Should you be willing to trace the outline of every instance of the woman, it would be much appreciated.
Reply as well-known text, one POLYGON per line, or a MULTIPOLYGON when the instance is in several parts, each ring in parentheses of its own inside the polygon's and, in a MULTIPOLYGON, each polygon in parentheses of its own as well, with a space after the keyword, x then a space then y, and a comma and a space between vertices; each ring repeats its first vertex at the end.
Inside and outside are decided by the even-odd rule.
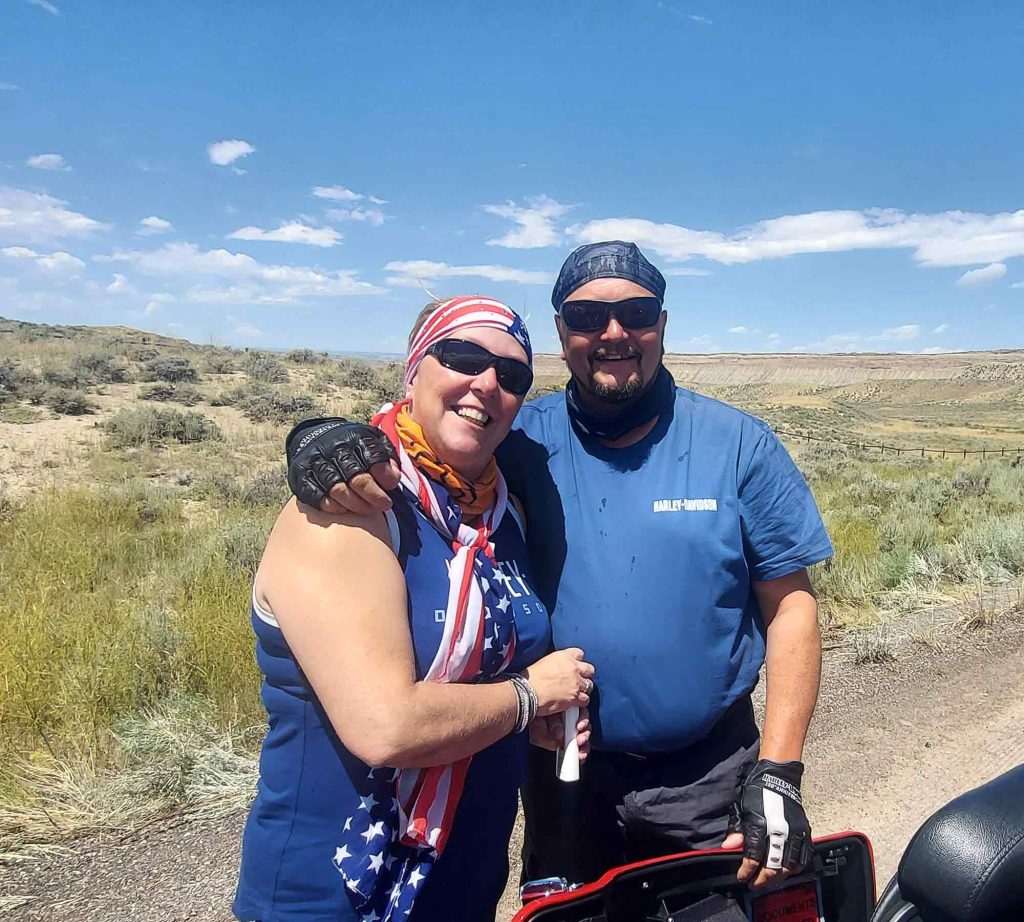
MULTIPOLYGON (((258 659, 266 677, 262 691, 271 726, 262 750, 260 787, 246 826, 235 913, 240 919, 267 922, 383 920, 466 922, 492 919, 507 876, 507 845, 515 818, 517 789, 525 770, 527 738, 517 732, 540 720, 538 736, 550 741, 562 710, 588 704, 594 671, 577 648, 542 656, 551 644, 547 613, 530 587, 522 524, 492 455, 508 431, 532 382, 530 342, 521 318, 500 302, 471 296, 428 305, 410 336, 405 401, 384 407, 374 421, 389 434, 401 460, 402 482, 388 515, 348 516, 339 521, 293 501, 284 508, 271 534, 255 581, 252 606, 258 659)), ((587 723, 580 721, 578 742, 587 744, 587 723)))

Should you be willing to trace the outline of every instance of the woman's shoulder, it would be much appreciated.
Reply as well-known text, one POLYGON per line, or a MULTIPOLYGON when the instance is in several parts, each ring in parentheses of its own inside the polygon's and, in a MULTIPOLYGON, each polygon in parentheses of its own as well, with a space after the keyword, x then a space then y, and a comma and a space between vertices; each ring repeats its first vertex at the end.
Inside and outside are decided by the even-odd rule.
POLYGON ((392 548, 390 530, 384 514, 357 515, 352 513, 330 514, 301 503, 292 498, 281 511, 270 533, 261 565, 262 570, 270 563, 309 566, 320 560, 334 558, 338 553, 353 554, 361 551, 372 552, 376 544, 381 543, 392 548))

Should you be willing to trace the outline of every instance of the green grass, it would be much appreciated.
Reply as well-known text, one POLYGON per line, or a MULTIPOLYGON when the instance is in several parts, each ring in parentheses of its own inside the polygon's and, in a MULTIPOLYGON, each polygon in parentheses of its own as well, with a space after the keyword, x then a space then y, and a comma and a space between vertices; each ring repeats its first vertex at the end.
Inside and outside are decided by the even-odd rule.
POLYGON ((1024 468, 1002 459, 964 464, 931 458, 883 461, 836 448, 803 449, 797 459, 813 490, 835 548, 835 558, 815 567, 813 575, 828 625, 840 628, 875 620, 880 610, 899 611, 922 606, 980 584, 993 584, 1021 578, 1024 565, 1024 468))
POLYGON ((8 504, 0 522, 0 766, 11 773, 12 767, 41 757, 63 763, 101 766, 118 762, 120 748, 112 730, 127 717, 156 709, 173 697, 184 695, 209 703, 214 727, 260 723, 259 685, 248 618, 248 599, 252 574, 274 510, 229 506, 218 515, 191 523, 184 518, 181 500, 155 488, 125 488, 52 492, 19 506, 8 504))

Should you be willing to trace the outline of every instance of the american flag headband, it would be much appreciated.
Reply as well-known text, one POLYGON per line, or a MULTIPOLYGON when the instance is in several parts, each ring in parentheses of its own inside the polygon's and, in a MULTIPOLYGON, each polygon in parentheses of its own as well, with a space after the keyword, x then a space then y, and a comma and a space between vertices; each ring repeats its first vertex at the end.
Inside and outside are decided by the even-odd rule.
POLYGON ((528 362, 532 364, 532 348, 526 327, 521 317, 508 306, 494 299, 474 296, 452 298, 440 304, 427 318, 417 332, 409 348, 404 383, 407 394, 422 361, 430 347, 460 331, 471 328, 486 328, 497 329, 507 333, 518 341, 526 353, 528 362))

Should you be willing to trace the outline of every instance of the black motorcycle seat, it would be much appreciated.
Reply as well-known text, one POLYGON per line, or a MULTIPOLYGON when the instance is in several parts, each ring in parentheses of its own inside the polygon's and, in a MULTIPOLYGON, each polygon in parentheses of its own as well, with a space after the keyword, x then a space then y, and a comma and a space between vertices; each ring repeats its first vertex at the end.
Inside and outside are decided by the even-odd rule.
POLYGON ((1024 919, 1024 764, 951 801, 928 819, 911 840, 901 860, 897 874, 901 895, 916 906, 923 922, 1000 922, 1024 919))

